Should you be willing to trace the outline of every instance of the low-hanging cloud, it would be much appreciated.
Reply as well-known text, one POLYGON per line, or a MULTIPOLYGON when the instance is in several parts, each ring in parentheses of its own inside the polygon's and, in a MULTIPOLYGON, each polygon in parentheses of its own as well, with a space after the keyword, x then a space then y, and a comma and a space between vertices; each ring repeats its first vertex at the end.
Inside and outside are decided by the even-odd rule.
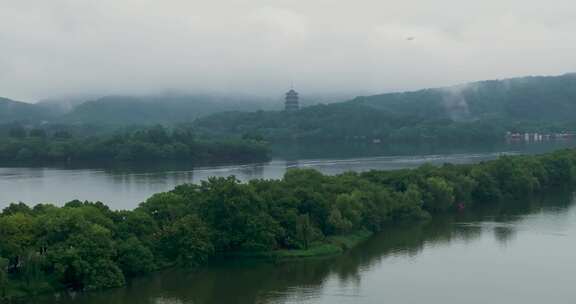
POLYGON ((480 79, 501 78, 531 74, 558 74, 575 70, 576 38, 571 31, 576 25, 576 4, 566 0, 537 1, 507 0, 464 1, 456 0, 409 0, 400 2, 388 0, 339 1, 319 0, 212 0, 81 0, 0 0, 0 96, 33 101, 43 98, 74 94, 152 93, 168 88, 192 91, 200 90, 276 96, 293 82, 301 91, 312 93, 341 92, 375 93, 446 85, 480 79))

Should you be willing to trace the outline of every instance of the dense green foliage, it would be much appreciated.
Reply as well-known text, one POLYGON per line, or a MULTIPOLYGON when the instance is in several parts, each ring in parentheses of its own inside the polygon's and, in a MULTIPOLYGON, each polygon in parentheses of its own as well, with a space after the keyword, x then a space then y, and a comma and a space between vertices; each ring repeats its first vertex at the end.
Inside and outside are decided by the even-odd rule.
POLYGON ((198 140, 190 130, 180 129, 168 130, 161 126, 139 129, 107 136, 76 137, 66 131, 59 131, 49 132, 44 129, 37 129, 27 130, 19 126, 10 127, 7 135, 0 138, 0 161, 8 162, 19 161, 134 161, 161 160, 184 160, 194 162, 245 162, 264 161, 268 159, 268 149, 263 143, 252 140, 212 141, 198 140))
POLYGON ((201 119, 195 124, 201 131, 214 135, 232 135, 259 136, 269 140, 280 141, 291 139, 317 139, 356 141, 370 141, 374 140, 399 142, 430 141, 458 142, 491 141, 504 138, 507 131, 518 132, 559 132, 576 130, 576 120, 572 115, 576 110, 576 73, 555 77, 530 77, 496 81, 486 81, 453 87, 359 97, 347 102, 307 107, 295 113, 271 112, 236 112, 218 113, 201 119))
POLYGON ((217 137, 241 136, 245 138, 260 138, 276 142, 283 142, 291 140, 356 141, 363 142, 377 140, 384 142, 401 142, 432 141, 455 142, 492 141, 503 139, 508 127, 499 122, 487 121, 468 121, 456 122, 449 118, 415 117, 407 113, 403 115, 396 115, 358 103, 340 103, 307 107, 293 113, 276 111, 242 112, 225 112, 198 119, 194 124, 199 133, 217 137))
POLYGON ((465 119, 501 119, 517 121, 574 121, 572 114, 576 109, 576 74, 567 74, 562 76, 546 77, 529 77, 500 80, 485 81, 441 89, 430 89, 413 92, 386 94, 357 98, 351 102, 367 105, 371 107, 397 114, 405 114, 409 112, 418 117, 450 117, 456 120, 465 119))
MULTIPOLYGON (((0 123, 19 121, 38 123, 47 120, 50 124, 61 123, 79 125, 89 124, 123 126, 129 125, 172 124, 192 121, 198 118, 202 118, 196 125, 204 133, 215 135, 257 136, 272 140, 283 140, 295 138, 312 139, 412 141, 423 140, 453 141, 458 140, 488 140, 501 139, 507 131, 545 132, 576 131, 576 121, 572 115, 576 110, 576 73, 552 77, 529 77, 478 82, 452 87, 358 97, 350 101, 307 107, 290 115, 281 112, 265 111, 250 113, 239 111, 254 111, 258 109, 279 109, 283 104, 239 96, 221 97, 210 95, 195 95, 170 93, 152 96, 109 96, 84 102, 73 100, 28 104, 0 98, 0 123), (63 109, 62 103, 68 104, 69 112, 63 109)), ((316 105, 321 99, 312 102, 303 102, 316 105)))
POLYGON ((39 292, 62 288, 85 290, 121 286, 130 277, 173 265, 197 266, 206 262, 211 256, 222 254, 281 251, 298 250, 301 257, 306 255, 303 251, 327 253, 325 245, 331 239, 361 231, 374 232, 385 230, 393 223, 403 222, 408 223, 431 216, 503 199, 521 199, 553 187, 573 187, 576 182, 576 150, 564 150, 544 155, 503 157, 497 160, 471 165, 446 165, 439 167, 427 165, 414 170, 351 172, 330 177, 309 169, 288 171, 282 180, 255 180, 242 184, 234 177, 209 179, 198 185, 190 184, 182 185, 169 192, 156 194, 132 211, 113 211, 101 203, 73 201, 62 207, 39 205, 31 208, 23 204, 13 204, 3 210, 0 216, 0 290, 4 296, 39 292))

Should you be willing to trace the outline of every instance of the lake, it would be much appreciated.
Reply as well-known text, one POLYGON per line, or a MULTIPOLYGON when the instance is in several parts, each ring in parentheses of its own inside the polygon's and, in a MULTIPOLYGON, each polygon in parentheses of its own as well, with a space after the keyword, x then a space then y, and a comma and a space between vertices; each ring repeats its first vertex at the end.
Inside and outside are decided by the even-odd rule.
POLYGON ((176 185, 187 183, 196 183, 211 176, 224 176, 235 175, 241 180, 260 178, 281 178, 288 168, 313 168, 327 174, 338 174, 346 171, 389 170, 416 167, 426 163, 438 164, 449 163, 462 164, 494 159, 503 154, 541 153, 561 148, 572 147, 576 145, 572 140, 559 142, 476 145, 458 145, 454 146, 438 145, 395 145, 391 146, 359 144, 340 145, 332 144, 278 146, 274 147, 274 155, 278 156, 271 162, 260 164, 208 166, 195 167, 180 163, 148 163, 144 165, 120 165, 109 167, 84 167, 71 165, 46 167, 28 167, 0 166, 0 209, 12 202, 24 202, 32 205, 38 203, 53 203, 59 206, 74 199, 104 202, 114 209, 132 209, 155 193, 172 190, 176 185))
MULTIPOLYGON (((393 303, 542 303, 546 301, 557 303, 573 303, 576 242, 576 207, 573 193, 560 190, 525 201, 486 204, 454 215, 439 216, 430 221, 388 228, 341 256, 272 262, 268 261, 240 259, 215 259, 194 272, 178 269, 164 271, 129 281, 126 287, 87 293, 61 293, 33 299, 35 304, 122 304, 126 303, 153 304, 249 304, 253 303, 274 304, 304 303, 309 304, 353 303, 362 304, 393 303)), ((211 176, 235 175, 242 180, 257 178, 280 178, 289 168, 313 168, 330 175, 352 170, 363 171, 374 169, 387 170, 416 167, 426 163, 473 163, 496 158, 501 155, 538 153, 573 146, 571 142, 558 143, 520 144, 474 147, 440 147, 407 151, 384 151, 370 147, 352 147, 348 150, 325 146, 323 151, 302 147, 286 149, 273 161, 261 164, 190 167, 183 164, 154 164, 97 168, 71 166, 55 167, 0 167, 0 200, 4 205, 12 201, 63 203, 72 199, 101 200, 116 209, 134 208, 153 193, 172 189, 175 185, 203 180, 211 176)))
POLYGON ((362 304, 397 303, 409 304, 432 303, 476 304, 501 303, 539 304, 544 303, 573 303, 576 242, 576 212, 574 194, 558 190, 554 194, 523 201, 486 205, 454 215, 438 217, 431 221, 389 228, 341 256, 278 262, 242 260, 216 260, 194 272, 171 270, 136 279, 123 288, 80 294, 61 294, 34 299, 34 304, 122 304, 126 303, 153 304, 281 304, 296 303, 319 304, 349 303, 362 304))

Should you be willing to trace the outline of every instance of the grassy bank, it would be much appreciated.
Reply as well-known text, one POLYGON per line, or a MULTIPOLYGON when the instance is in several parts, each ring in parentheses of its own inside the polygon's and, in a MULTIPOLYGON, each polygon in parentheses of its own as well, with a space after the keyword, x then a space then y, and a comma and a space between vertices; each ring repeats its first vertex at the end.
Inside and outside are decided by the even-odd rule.
POLYGON ((246 258, 271 259, 286 259, 299 258, 318 257, 334 255, 339 255, 361 243, 373 235, 373 232, 367 231, 358 231, 348 234, 328 237, 323 241, 314 242, 308 249, 287 249, 268 251, 247 251, 231 252, 223 255, 227 257, 246 258))

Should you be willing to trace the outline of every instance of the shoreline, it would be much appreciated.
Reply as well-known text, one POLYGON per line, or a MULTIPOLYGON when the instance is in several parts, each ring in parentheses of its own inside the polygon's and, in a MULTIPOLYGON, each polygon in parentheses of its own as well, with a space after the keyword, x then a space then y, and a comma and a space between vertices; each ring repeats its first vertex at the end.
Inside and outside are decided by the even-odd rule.
POLYGON ((132 211, 113 211, 103 203, 72 201, 61 207, 50 205, 37 205, 32 208, 24 204, 12 204, 0 213, 0 281, 5 289, 0 289, 0 297, 15 298, 28 294, 50 293, 59 290, 92 291, 124 286, 128 279, 171 267, 195 268, 205 264, 213 257, 259 258, 274 259, 315 257, 341 254, 378 232, 384 232, 392 225, 434 217, 482 205, 486 202, 526 198, 551 191, 556 187, 574 187, 576 183, 576 149, 568 149, 540 155, 504 156, 496 160, 466 165, 424 165, 416 169, 389 171, 350 172, 331 176, 309 169, 289 170, 280 180, 258 180, 242 183, 234 177, 208 179, 199 185, 190 184, 178 186, 172 191, 155 194, 132 211))
MULTIPOLYGON (((287 249, 270 251, 234 252, 214 256, 215 259, 222 258, 232 258, 240 260, 271 260, 275 261, 280 260, 295 260, 313 258, 321 258, 333 256, 338 256, 344 254, 355 247, 366 241, 376 234, 369 231, 358 231, 353 233, 337 236, 329 237, 323 242, 314 243, 309 249, 287 249)), ((19 291, 7 298, 7 303, 22 304, 27 300, 58 293, 69 292, 65 289, 57 289, 53 290, 47 290, 32 294, 27 294, 19 291)), ((178 268, 177 264, 161 268, 144 275, 151 275, 158 272, 167 271, 178 268)), ((88 292, 95 292, 114 288, 98 289, 88 292)))
POLYGON ((218 257, 249 259, 281 259, 295 259, 321 257, 339 255, 344 253, 370 238, 375 233, 368 231, 358 231, 352 233, 328 237, 324 242, 317 242, 313 244, 307 249, 284 249, 269 251, 247 251, 231 252, 218 255, 218 257))

